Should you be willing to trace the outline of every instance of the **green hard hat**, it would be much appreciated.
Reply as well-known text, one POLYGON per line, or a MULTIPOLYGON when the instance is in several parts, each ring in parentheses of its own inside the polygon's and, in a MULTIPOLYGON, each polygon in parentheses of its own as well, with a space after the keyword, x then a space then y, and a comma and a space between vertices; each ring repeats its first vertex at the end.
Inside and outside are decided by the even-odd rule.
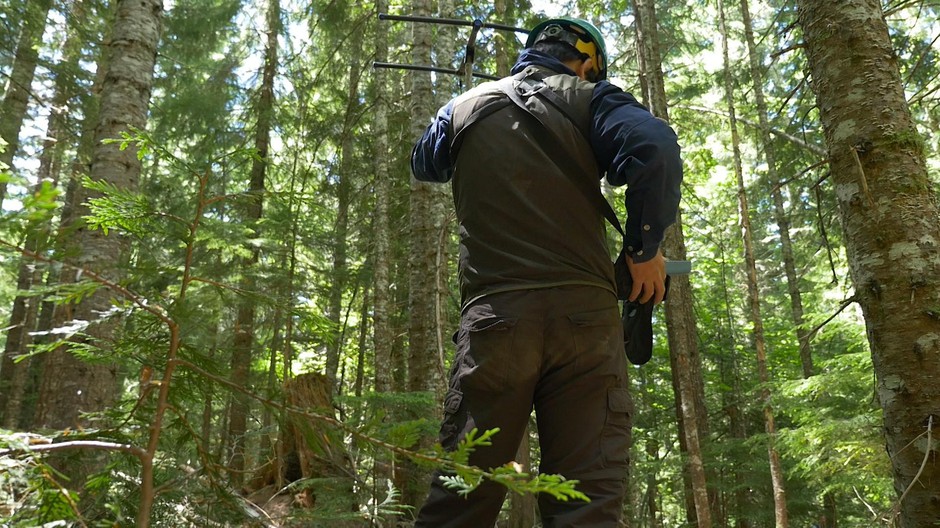
POLYGON ((525 47, 528 48, 541 41, 552 40, 564 42, 574 47, 580 52, 585 54, 593 59, 594 67, 594 76, 596 81, 605 80, 607 71, 607 54, 604 40, 598 29, 588 21, 581 19, 569 17, 557 17, 541 22, 530 31, 525 47))

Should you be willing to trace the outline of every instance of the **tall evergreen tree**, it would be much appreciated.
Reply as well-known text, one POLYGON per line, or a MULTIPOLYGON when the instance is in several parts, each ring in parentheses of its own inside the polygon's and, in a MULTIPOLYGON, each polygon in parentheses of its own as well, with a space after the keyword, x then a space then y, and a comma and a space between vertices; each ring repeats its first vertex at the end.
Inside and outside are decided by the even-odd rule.
MULTIPOLYGON (((702 447, 707 431, 701 368, 698 350, 695 319, 692 310, 692 297, 687 277, 673 277, 670 294, 665 305, 680 442, 681 450, 688 455, 686 478, 689 483, 687 497, 689 519, 701 528, 711 526, 711 517, 702 447)), ((645 81, 652 113, 662 119, 669 120, 662 65, 662 58, 659 48, 658 24, 654 3, 647 0, 634 0, 637 35, 638 61, 641 67, 641 76, 645 81)), ((686 259, 680 215, 675 225, 669 228, 663 249, 671 258, 686 259)))
MULTIPOLYGON (((0 143, 0 166, 13 167, 13 159, 19 147, 19 134, 26 115, 30 96, 32 92, 32 84, 39 56, 39 42, 45 28, 47 17, 52 5, 52 0, 34 0, 26 3, 25 9, 11 73, 0 106, 0 136, 5 144, 0 143)), ((7 188, 6 181, 0 181, 0 207, 6 196, 7 188)))
MULTIPOLYGON (((281 27, 281 10, 279 0, 269 0, 266 11, 266 39, 259 99, 255 110, 257 117, 254 133, 254 147, 257 154, 252 163, 248 189, 244 199, 245 204, 242 220, 255 237, 260 237, 260 233, 267 173, 270 166, 270 138, 274 123, 275 83, 278 61, 278 39, 281 27)), ((236 315, 232 351, 230 380, 238 386, 250 386, 251 366, 255 350, 256 302, 253 297, 259 285, 255 279, 260 252, 258 246, 253 244, 249 251, 249 255, 240 262, 242 273, 240 288, 245 294, 239 301, 236 315)), ((227 436, 229 443, 230 461, 228 465, 233 482, 241 484, 246 467, 246 436, 248 429, 249 399, 244 393, 235 392, 230 403, 227 436)))
MULTIPOLYGON (((163 5, 161 0, 123 0, 118 3, 110 40, 106 48, 107 71, 104 76, 90 175, 92 181, 126 191, 136 190, 141 169, 136 149, 132 144, 123 150, 118 143, 106 142, 134 129, 143 129, 146 124, 158 44, 160 39, 163 5)), ((44 362, 35 425, 42 428, 61 429, 88 426, 89 420, 83 413, 103 411, 113 403, 119 389, 120 372, 117 364, 100 360, 113 346, 120 315, 112 303, 112 292, 100 288, 74 304, 61 306, 57 319, 63 324, 87 324, 83 339, 76 339, 48 354, 44 362), (75 353, 87 354, 88 346, 98 350, 99 360, 93 364, 80 360, 75 353)), ((128 240, 115 230, 105 232, 79 223, 72 236, 73 244, 60 280, 64 284, 78 281, 83 270, 89 270, 116 284, 124 274, 119 264, 127 258, 128 240)), ((81 461, 70 463, 68 470, 74 476, 69 486, 80 487, 91 468, 81 461)), ((78 203, 78 219, 88 212, 87 199, 95 198, 96 193, 84 192, 78 203)))
POLYGON ((902 528, 926 527, 940 518, 940 502, 936 491, 940 476, 940 461, 934 436, 940 415, 937 410, 940 393, 940 325, 931 308, 940 302, 940 257, 936 248, 940 235, 936 197, 926 171, 924 143, 911 118, 895 54, 880 2, 872 0, 799 1, 799 18, 811 70, 813 88, 825 135, 856 298, 863 311, 877 380, 877 395, 884 413, 884 433, 898 499, 894 512, 902 528))
POLYGON ((765 428, 768 437, 767 446, 773 489, 775 521, 776 528, 787 528, 789 524, 789 514, 786 498, 786 485, 778 449, 776 445, 777 430, 771 400, 769 368, 767 364, 766 343, 763 318, 761 312, 759 287, 753 245, 753 233, 741 159, 740 144, 734 97, 734 85, 731 73, 732 69, 728 47, 729 33, 723 1, 719 0, 719 27, 722 38, 722 51, 724 63, 725 94, 730 122, 734 172, 736 176, 740 221, 744 245, 749 307, 749 316, 752 326, 752 333, 760 381, 763 386, 760 390, 765 428))
MULTIPOLYGON (((389 138, 388 111, 390 103, 384 70, 376 69, 373 75, 373 91, 375 99, 374 126, 374 181, 375 211, 373 221, 373 278, 374 282, 373 309, 373 339, 375 375, 374 388, 377 393, 391 392, 392 388, 392 359, 393 337, 390 318, 391 302, 389 295, 390 281, 391 251, 390 247, 391 233, 389 222, 391 192, 389 161, 389 138)), ((388 32, 386 23, 378 22, 375 31, 375 61, 386 62, 388 55, 388 32)), ((379 14, 386 12, 387 6, 385 0, 377 0, 375 11, 379 14)))
MULTIPOLYGON (((0 367, 0 413, 4 427, 15 429, 19 426, 31 360, 13 362, 16 358, 27 354, 32 343, 32 334, 36 329, 41 296, 26 293, 41 281, 46 271, 46 266, 29 256, 22 256, 16 278, 19 293, 13 301, 5 346, 0 367)), ((76 73, 79 69, 82 49, 89 44, 83 41, 82 25, 87 23, 86 15, 89 10, 84 0, 73 3, 68 19, 67 37, 63 47, 63 56, 61 62, 55 66, 55 86, 50 108, 50 114, 40 156, 36 182, 32 189, 33 195, 40 195, 44 190, 57 188, 65 149, 70 146, 67 111, 74 96, 80 89, 76 73)), ((48 247, 52 232, 52 216, 31 225, 27 231, 23 246, 30 254, 35 254, 48 247)))

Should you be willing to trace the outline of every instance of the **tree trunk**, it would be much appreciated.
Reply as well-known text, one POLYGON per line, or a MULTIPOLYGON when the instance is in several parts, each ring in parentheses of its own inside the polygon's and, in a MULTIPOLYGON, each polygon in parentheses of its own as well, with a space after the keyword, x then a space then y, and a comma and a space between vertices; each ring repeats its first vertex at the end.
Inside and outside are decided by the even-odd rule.
MULTIPOLYGON (((117 144, 102 143, 104 139, 117 138, 131 127, 143 129, 146 124, 163 9, 161 0, 122 0, 118 5, 111 38, 106 50, 108 68, 102 85, 100 109, 91 166, 91 178, 96 181, 104 181, 121 189, 136 190, 141 164, 134 145, 122 151, 117 144)), ((37 409, 36 426, 57 429, 86 425, 79 413, 102 410, 109 406, 118 389, 117 370, 114 364, 87 364, 72 356, 67 346, 47 355, 39 404, 37 409)), ((112 280, 118 280, 122 274, 119 265, 127 248, 127 240, 112 230, 108 234, 79 224, 70 239, 76 255, 68 260, 75 266, 90 269, 112 280)), ((117 325, 116 317, 108 314, 112 308, 110 292, 103 288, 74 305, 60 307, 58 321, 75 320, 93 321, 86 331, 96 346, 107 348, 117 325)), ((80 219, 89 213, 84 200, 79 200, 74 217, 80 219)), ((72 269, 63 271, 62 282, 74 282, 78 278, 72 269)), ((90 199, 90 193, 78 193, 90 199)))
MULTIPOLYGON (((392 356, 395 339, 391 314, 394 300, 391 296, 391 266, 392 254, 389 242, 393 237, 389 223, 389 210, 391 201, 392 187, 389 165, 388 110, 390 102, 387 92, 387 77, 386 70, 379 68, 373 70, 373 83, 374 103, 373 120, 374 136, 373 151, 374 169, 373 188, 375 204, 372 219, 373 270, 372 275, 372 340, 374 375, 374 391, 381 394, 393 392, 393 360, 392 356)), ((374 463, 375 473, 375 490, 385 490, 388 481, 396 476, 392 473, 392 454, 378 452, 374 463)), ((375 61, 386 62, 388 55, 388 26, 386 22, 378 21, 375 30, 375 61)), ((376 0, 376 13, 387 12, 387 0, 376 0)))
MULTIPOLYGON (((270 132, 273 125, 274 103, 274 80, 277 69, 277 41, 280 30, 280 6, 278 0, 269 0, 267 15, 267 37, 260 95, 257 111, 258 119, 255 132, 255 146, 257 157, 253 160, 243 220, 253 231, 256 238, 259 234, 259 222, 262 217, 266 174, 269 161, 270 132)), ((254 299, 242 298, 239 302, 235 322, 230 380, 240 387, 250 387, 250 368, 254 346, 256 305, 254 299)), ((232 395, 227 433, 229 444, 229 468, 232 481, 237 485, 242 482, 246 463, 245 455, 246 451, 245 440, 250 403, 247 395, 237 392, 232 395)), ((243 259, 240 265, 243 271, 240 289, 247 292, 254 292, 258 287, 254 279, 255 269, 259 260, 259 252, 257 246, 252 246, 250 256, 243 259)))
MULTIPOLYGON (((26 3, 22 28, 17 43, 13 65, 0 109, 0 138, 7 143, 4 147, 0 141, 0 167, 8 165, 13 173, 13 159, 19 146, 19 133, 25 118, 33 79, 38 60, 40 40, 44 31, 47 17, 52 5, 52 0, 35 0, 26 3)), ((6 196, 7 186, 6 181, 0 181, 0 207, 6 196)))
MULTIPOLYGON (((495 44, 495 54, 498 77, 504 77, 509 75, 512 65, 507 39, 511 36, 507 32, 495 31, 493 36, 495 44)), ((507 7, 507 0, 494 0, 494 9, 497 23, 511 26, 513 25, 506 15, 507 7)))
MULTIPOLYGON (((537 503, 535 494, 524 494, 524 495, 512 493, 509 498, 510 502, 509 517, 506 528, 530 528, 536 525, 536 513, 537 503)), ((527 472, 531 471, 530 440, 530 428, 527 427, 514 460, 523 467, 522 471, 527 472)))
POLYGON ((769 114, 763 90, 764 84, 761 64, 763 58, 755 43, 750 12, 747 0, 741 0, 740 6, 748 52, 749 66, 759 123, 759 136, 767 167, 767 185, 771 186, 777 230, 780 236, 780 246, 791 306, 791 314, 799 346, 799 352, 804 379, 812 376, 813 368, 808 332, 804 325, 804 313, 790 234, 790 222, 784 206, 784 199, 782 191, 784 184, 781 180, 777 168, 777 157, 768 119, 769 114))
POLYGON ((719 0, 719 18, 724 64, 725 93, 730 119, 734 168, 736 176, 740 219, 744 245, 750 316, 753 327, 753 337, 761 386, 760 392, 763 403, 763 413, 768 441, 768 455, 773 488, 775 519, 776 528, 787 528, 789 522, 786 498, 784 477, 779 455, 775 447, 776 431, 773 410, 770 403, 769 374, 766 355, 766 348, 760 304, 759 289, 752 238, 752 230, 741 161, 740 142, 735 114, 734 91, 728 47, 728 33, 723 2, 719 0))
POLYGON ((894 51, 880 2, 873 0, 798 1, 798 6, 812 81, 828 148, 831 172, 846 241, 847 254, 857 298, 864 314, 877 382, 877 392, 884 413, 885 439, 899 501, 897 511, 901 528, 928 527, 940 518, 940 459, 937 440, 940 409, 940 324, 933 309, 940 304, 940 231, 936 198, 926 170, 923 141, 912 121, 894 51))
MULTIPOLYGON (((297 414, 288 414, 278 438, 279 463, 269 462, 246 486, 254 493, 248 498, 262 504, 276 501, 277 494, 283 487, 281 483, 291 483, 306 478, 310 484, 301 487, 288 501, 317 512, 317 516, 329 526, 339 528, 361 526, 361 522, 348 520, 357 509, 351 475, 356 474, 345 446, 342 432, 325 423, 297 414)), ((306 373, 297 376, 285 384, 286 403, 290 408, 303 412, 312 412, 331 417, 335 414, 331 390, 332 382, 324 374, 306 373)))
MULTIPOLYGON (((420 182, 412 178, 410 198, 410 233, 411 249, 410 253, 409 308, 410 322, 409 333, 408 389, 412 391, 423 391, 434 390, 441 385, 443 376, 438 364, 437 331, 437 281, 438 265, 437 261, 440 218, 437 204, 440 194, 435 184, 420 182)), ((414 116, 411 136, 416 139, 420 137, 434 110, 427 105, 433 97, 429 75, 425 72, 415 72, 412 77, 411 115, 414 116)), ((416 64, 429 64, 431 60, 431 34, 428 23, 414 23, 412 62, 416 64)), ((429 16, 431 12, 428 0, 419 0, 413 3, 413 16, 429 16)))
MULTIPOLYGON (((662 521, 659 510, 659 498, 657 476, 657 471, 653 468, 647 475, 646 507, 649 514, 649 522, 648 526, 651 528, 662 528, 662 521)), ((647 460, 651 461, 654 468, 658 465, 659 455, 659 445, 652 437, 648 437, 645 448, 647 460)))
MULTIPOLYGON (((42 300, 41 296, 18 294, 14 300, 0 370, 0 412, 3 426, 10 429, 18 429, 32 359, 14 363, 14 358, 28 353, 33 340, 31 334, 36 328, 39 309, 42 300)), ((63 153, 68 143, 66 139, 67 132, 66 111, 67 103, 77 88, 73 76, 61 73, 77 67, 83 42, 75 25, 70 23, 62 61, 55 77, 55 87, 47 129, 43 143, 36 183, 32 193, 40 193, 45 185, 57 188, 59 180, 63 153)), ((26 292, 43 280, 45 266, 24 256, 20 262, 17 277, 17 292, 26 292)), ((38 225, 30 226, 23 247, 32 252, 37 252, 48 245, 52 228, 51 221, 45 221, 38 225)), ((79 1, 72 6, 73 14, 71 21, 80 21, 84 12, 84 2, 79 1)))
POLYGON ((354 394, 357 398, 361 398, 363 394, 366 358, 366 354, 368 347, 368 333, 369 329, 368 318, 370 308, 371 296, 371 291, 367 283, 364 287, 363 298, 360 306, 359 317, 359 334, 357 344, 356 376, 354 382, 354 394))
MULTIPOLYGON (((684 476, 691 489, 691 501, 687 498, 687 511, 690 522, 701 528, 711 527, 710 501, 704 462, 701 449, 702 440, 707 433, 707 416, 704 404, 704 389, 697 340, 697 327, 693 312, 693 302, 688 277, 681 276, 671 278, 670 294, 665 306, 679 433, 680 447, 687 458, 684 469, 684 476)), ((649 94, 648 99, 653 114, 662 119, 669 120, 656 17, 655 6, 651 0, 634 0, 637 29, 638 54, 649 94)), ((676 224, 668 229, 663 251, 671 258, 683 260, 687 257, 682 232, 681 215, 677 215, 676 224)))
MULTIPOLYGON (((438 242, 441 223, 439 201, 440 191, 435 184, 417 181, 412 175, 411 182, 409 223, 409 270, 407 391, 436 391, 443 383, 443 368, 439 365, 438 342, 438 276, 440 272, 438 264, 438 242)), ((414 72, 411 77, 412 84, 411 103, 412 126, 410 136, 415 139, 420 137, 434 110, 428 106, 433 100, 430 76, 425 72, 414 72)), ((403 460, 399 476, 403 502, 416 505, 426 496, 427 472, 403 460)), ((431 64, 431 29, 428 23, 414 23, 412 62, 416 64, 431 64)), ((413 16, 428 16, 432 14, 429 0, 417 0, 411 4, 413 16)))
POLYGON ((335 326, 331 340, 327 348, 326 367, 326 375, 336 384, 338 367, 343 344, 341 326, 342 301, 347 282, 347 258, 349 223, 349 216, 354 158, 354 141, 353 131, 359 106, 359 83, 361 78, 362 66, 358 59, 360 47, 360 35, 353 34, 349 46, 350 57, 347 99, 341 143, 339 172, 335 183, 337 210, 333 233, 333 253, 332 282, 330 287, 328 317, 335 326))
MULTIPOLYGON (((374 287, 373 336, 375 377, 374 386, 376 392, 384 393, 392 391, 392 348, 394 336, 391 330, 389 288, 390 290, 390 267, 391 253, 389 242, 392 237, 389 225, 389 206, 391 198, 390 172, 389 174, 388 121, 387 117, 389 103, 386 93, 386 75, 384 69, 374 69, 374 86, 375 100, 374 121, 375 137, 373 154, 375 175, 374 181, 375 207, 372 232, 374 249, 373 278, 374 287)), ((387 62, 388 49, 387 23, 379 22, 376 27, 375 48, 376 61, 387 62)), ((376 5, 377 13, 384 13, 387 8, 386 0, 377 0, 376 5)))

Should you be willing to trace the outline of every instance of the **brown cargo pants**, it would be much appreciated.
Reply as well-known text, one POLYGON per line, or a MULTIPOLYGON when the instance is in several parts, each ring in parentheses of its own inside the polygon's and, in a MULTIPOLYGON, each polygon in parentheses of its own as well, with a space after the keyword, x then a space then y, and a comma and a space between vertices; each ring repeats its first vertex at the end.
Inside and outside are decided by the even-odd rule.
MULTIPOLYGON (((533 406, 536 412, 541 456, 539 471, 581 481, 577 486, 592 502, 558 501, 543 493, 537 498, 543 527, 618 527, 621 516, 631 443, 632 401, 628 389, 621 323, 615 296, 604 289, 584 285, 553 288, 500 293, 479 299, 464 310, 456 339, 457 347, 445 401, 440 443, 449 450, 474 428, 482 432, 499 427, 490 447, 480 448, 470 456, 470 464, 486 469, 502 466, 514 459, 533 406)), ((493 527, 507 491, 503 486, 488 481, 464 498, 443 487, 437 475, 433 479, 428 499, 419 511, 415 526, 424 528, 493 527)))

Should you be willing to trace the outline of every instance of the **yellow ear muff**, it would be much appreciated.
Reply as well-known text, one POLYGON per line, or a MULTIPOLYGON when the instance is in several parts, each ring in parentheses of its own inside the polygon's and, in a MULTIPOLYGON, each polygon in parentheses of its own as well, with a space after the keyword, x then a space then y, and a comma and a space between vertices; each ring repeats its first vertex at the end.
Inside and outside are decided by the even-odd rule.
POLYGON ((587 42, 578 38, 575 46, 578 51, 587 55, 592 59, 593 69, 595 76, 599 75, 603 66, 598 58, 597 49, 596 45, 592 42, 587 42))

